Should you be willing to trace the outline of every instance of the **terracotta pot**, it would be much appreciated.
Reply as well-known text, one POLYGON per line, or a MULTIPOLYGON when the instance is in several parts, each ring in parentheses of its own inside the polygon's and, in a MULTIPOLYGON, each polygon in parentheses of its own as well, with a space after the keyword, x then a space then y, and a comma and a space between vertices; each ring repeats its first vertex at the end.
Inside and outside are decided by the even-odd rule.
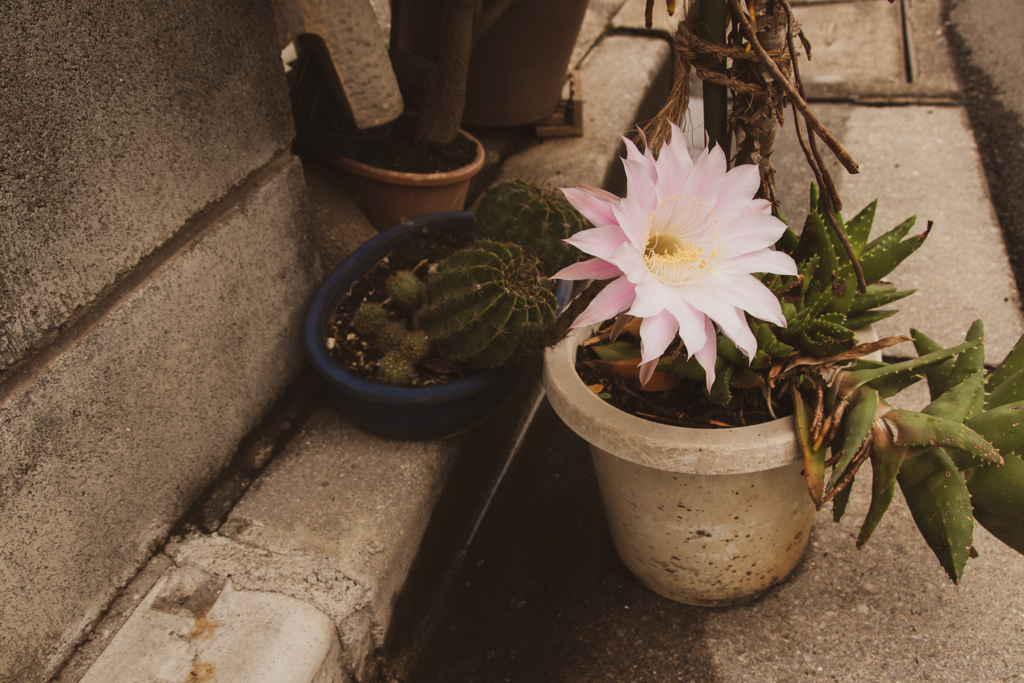
MULTIPOLYGON (((569 69, 569 63, 587 8, 588 0, 515 0, 477 42, 471 55, 466 88, 466 105, 463 116, 464 125, 493 126, 521 125, 540 121, 555 112, 569 69)), ((439 0, 402 0, 399 13, 399 44, 402 49, 426 58, 436 60, 441 11, 439 0)), ((485 11, 495 2, 484 2, 485 11)))
POLYGON ((663 596, 682 603, 705 606, 736 604, 756 597, 783 580, 796 568, 806 547, 815 512, 801 473, 802 463, 790 417, 762 425, 729 429, 697 430, 653 423, 617 410, 587 389, 575 370, 576 346, 592 332, 581 328, 545 354, 544 383, 550 403, 569 428, 589 442, 614 546, 624 564, 648 587, 663 596))
POLYGON ((323 155, 326 160, 343 171, 355 195, 360 207, 377 230, 382 231, 402 222, 425 215, 453 211, 460 211, 464 208, 470 180, 483 166, 485 155, 484 148, 477 139, 464 131, 459 132, 476 145, 476 156, 470 164, 453 171, 434 173, 412 173, 391 171, 374 167, 353 159, 323 155))

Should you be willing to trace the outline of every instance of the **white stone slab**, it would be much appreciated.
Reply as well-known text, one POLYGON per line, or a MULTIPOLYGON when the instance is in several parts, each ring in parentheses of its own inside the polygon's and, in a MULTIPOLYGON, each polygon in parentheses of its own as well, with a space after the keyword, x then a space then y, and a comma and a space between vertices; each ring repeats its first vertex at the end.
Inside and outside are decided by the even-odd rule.
MULTIPOLYGON (((342 683, 349 681, 340 664, 340 646, 334 625, 327 616, 307 603, 276 593, 235 590, 229 582, 210 607, 193 613, 186 609, 169 609, 165 601, 161 602, 181 574, 194 574, 202 582, 202 573, 190 568, 173 568, 154 587, 82 679, 81 683, 109 683, 115 681, 138 683, 179 683, 183 681, 216 681, 220 683, 342 683)), ((194 596, 177 594, 173 598, 187 600, 194 596)))

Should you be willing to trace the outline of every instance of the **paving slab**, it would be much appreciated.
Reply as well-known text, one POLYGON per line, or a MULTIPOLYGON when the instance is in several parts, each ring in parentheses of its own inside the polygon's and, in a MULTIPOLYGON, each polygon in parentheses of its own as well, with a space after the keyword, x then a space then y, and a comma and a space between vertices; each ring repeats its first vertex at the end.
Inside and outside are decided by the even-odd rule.
POLYGON ((800 69, 809 98, 841 99, 895 91, 906 82, 902 20, 899 3, 891 3, 886 0, 875 0, 871 2, 837 3, 808 5, 794 8, 794 12, 812 46, 811 59, 800 61, 800 69))
POLYGON ((981 557, 970 560, 959 587, 951 583, 919 534, 900 493, 868 543, 859 551, 854 544, 870 500, 868 482, 859 482, 842 523, 833 524, 829 510, 819 513, 802 563, 791 579, 751 605, 708 613, 704 633, 719 681, 797 681, 830 680, 846 682, 907 681, 1024 681, 1024 653, 1019 644, 1024 631, 1024 557, 1002 544, 981 527, 975 526, 974 544, 981 557))
POLYGON ((945 345, 959 343, 974 319, 985 319, 987 356, 989 364, 999 363, 1024 331, 1021 305, 1000 228, 992 207, 978 151, 963 108, 955 107, 912 107, 878 108, 855 107, 849 111, 844 141, 850 154, 862 163, 859 175, 839 177, 839 191, 851 208, 864 206, 876 196, 879 200, 875 231, 896 225, 911 215, 919 216, 920 228, 934 220, 934 227, 923 247, 894 272, 892 278, 902 288, 919 290, 900 307, 900 314, 877 325, 881 335, 900 333, 910 327, 919 328, 945 345))
MULTIPOLYGON (((915 0, 907 5, 908 37, 905 41, 903 14, 900 3, 891 3, 886 0, 853 0, 844 2, 826 1, 795 3, 794 12, 812 46, 812 59, 801 58, 800 66, 808 100, 847 100, 863 102, 953 102, 959 95, 953 63, 943 33, 940 0, 915 0), (905 43, 912 56, 912 81, 908 76, 905 43)), ((645 0, 628 0, 611 21, 612 29, 645 31, 645 0)), ((663 2, 655 4, 651 32, 667 37, 674 34, 681 16, 681 10, 669 17, 663 2)))
POLYGON ((940 0, 916 0, 902 4, 885 0, 870 0, 858 2, 820 3, 793 8, 795 13, 812 45, 811 60, 801 60, 801 72, 809 100, 850 100, 859 102, 902 103, 922 102, 951 103, 958 99, 959 93, 953 61, 944 37, 940 0))
POLYGON ((643 31, 647 30, 654 31, 669 37, 673 35, 685 10, 684 3, 677 3, 677 8, 672 17, 668 15, 665 2, 656 1, 652 15, 652 28, 647 29, 645 20, 646 0, 627 0, 611 20, 610 28, 618 30, 643 31))
POLYGON ((870 498, 864 481, 856 491, 843 522, 835 526, 828 510, 818 515, 804 559, 791 579, 751 603, 727 608, 698 608, 672 602, 644 588, 617 559, 609 536, 587 445, 565 427, 545 402, 469 554, 449 601, 449 610, 429 625, 435 630, 417 669, 405 680, 423 682, 591 683, 606 680, 635 682, 768 683, 903 681, 1024 681, 1024 557, 1005 547, 981 528, 974 532, 980 557, 970 561, 960 586, 953 586, 918 533, 899 495, 869 543, 858 551, 854 542, 870 498))
POLYGON ((275 593, 236 590, 230 581, 211 576, 192 567, 171 568, 156 584, 80 683, 108 683, 115 680, 148 683, 215 680, 224 683, 347 683, 350 679, 342 672, 339 641, 333 622, 323 613, 304 602, 275 593))
POLYGON ((611 35, 604 38, 587 56, 581 67, 585 106, 584 136, 575 138, 552 139, 537 143, 504 162, 499 180, 519 178, 546 185, 586 184, 620 192, 626 180, 616 157, 624 154, 623 144, 618 136, 630 132, 637 122, 653 116, 664 100, 671 74, 671 49, 666 41, 656 38, 611 35))
POLYGON ((577 68, 590 50, 601 39, 609 25, 609 22, 623 4, 633 0, 590 0, 569 64, 570 70, 577 68))
POLYGON ((329 274, 350 254, 378 233, 360 209, 347 182, 339 169, 329 164, 316 154, 300 153, 309 201, 310 214, 321 265, 325 274, 329 274))
POLYGON ((996 90, 995 96, 1019 117, 1024 118, 1024 80, 1020 79, 1019 56, 1024 50, 1021 39, 1024 34, 1024 13, 1019 12, 1019 5, 1011 0, 998 0, 987 3, 983 6, 975 6, 963 0, 954 0, 950 5, 950 18, 969 49, 969 60, 973 67, 981 70, 991 78, 996 90))

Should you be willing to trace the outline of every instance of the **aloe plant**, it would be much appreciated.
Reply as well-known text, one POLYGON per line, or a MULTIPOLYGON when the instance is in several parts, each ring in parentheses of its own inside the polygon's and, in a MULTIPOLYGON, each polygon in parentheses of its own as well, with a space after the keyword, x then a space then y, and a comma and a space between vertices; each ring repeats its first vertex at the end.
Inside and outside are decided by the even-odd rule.
POLYGON ((862 464, 870 461, 872 473, 872 499, 858 538, 858 547, 867 542, 893 499, 898 483, 919 530, 951 579, 958 583, 971 554, 975 519, 1011 548, 1024 553, 1024 420, 1024 337, 987 378, 984 363, 984 325, 976 320, 962 344, 946 349, 919 331, 911 332, 919 358, 890 365, 861 360, 850 369, 837 371, 824 406, 827 416, 816 429, 800 391, 795 391, 798 441, 803 452, 809 491, 818 507, 833 499, 833 517, 838 522, 844 514, 851 486, 862 464), (920 412, 895 409, 885 401, 923 376, 927 379, 932 402, 920 412), (823 443, 831 443, 831 457, 825 461, 823 443), (824 478, 827 467, 832 467, 831 477, 824 478))

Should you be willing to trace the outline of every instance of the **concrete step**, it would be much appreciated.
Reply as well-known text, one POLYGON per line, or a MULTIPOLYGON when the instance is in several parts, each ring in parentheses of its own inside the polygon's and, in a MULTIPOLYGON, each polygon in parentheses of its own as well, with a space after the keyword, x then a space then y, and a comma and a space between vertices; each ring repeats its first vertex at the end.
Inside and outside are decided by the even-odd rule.
MULTIPOLYGON (((347 421, 321 393, 301 400, 316 406, 226 518, 211 534, 196 530, 173 539, 126 592, 124 603, 97 628, 93 640, 66 668, 63 680, 103 680, 199 680, 215 674, 218 681, 306 680, 369 681, 381 677, 382 656, 396 638, 404 646, 416 638, 401 625, 416 623, 464 548, 540 398, 538 376, 533 371, 498 414, 466 434, 445 441, 401 442, 364 432, 347 421), (254 639, 252 649, 243 645, 259 621, 268 619, 278 637, 254 639), (299 678, 278 679, 275 666, 293 662, 299 678), (202 607, 189 611, 165 606, 175 602, 202 607), (257 669, 244 662, 266 662, 257 669), (306 639, 316 647, 298 647, 306 639)), ((514 153, 501 164, 500 177, 519 177, 550 186, 580 183, 614 186, 622 144, 615 133, 627 133, 636 121, 651 117, 666 92, 671 72, 669 45, 658 38, 615 36, 599 41, 580 65, 586 89, 588 119, 583 138, 547 140, 514 153), (621 66, 633 66, 625 77, 621 66)), ((321 255, 328 263, 350 248, 338 227, 339 217, 365 231, 347 195, 332 190, 330 171, 307 160, 312 210, 318 236, 327 238, 321 255)), ((401 666, 402 656, 395 654, 393 668, 401 666)))

